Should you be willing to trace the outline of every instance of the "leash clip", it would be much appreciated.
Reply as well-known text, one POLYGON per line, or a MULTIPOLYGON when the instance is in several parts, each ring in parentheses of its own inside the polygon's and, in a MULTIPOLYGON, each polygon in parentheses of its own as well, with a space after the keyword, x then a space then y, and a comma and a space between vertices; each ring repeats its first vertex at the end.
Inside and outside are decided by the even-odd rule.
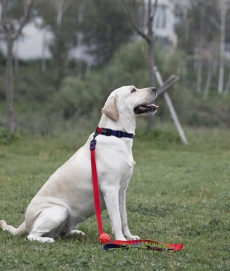
POLYGON ((96 131, 95 134, 94 133, 93 138, 91 142, 90 143, 90 150, 95 150, 96 143, 96 139, 95 139, 98 134, 96 131))
POLYGON ((96 140, 95 139, 91 141, 90 144, 90 150, 95 150, 96 140))

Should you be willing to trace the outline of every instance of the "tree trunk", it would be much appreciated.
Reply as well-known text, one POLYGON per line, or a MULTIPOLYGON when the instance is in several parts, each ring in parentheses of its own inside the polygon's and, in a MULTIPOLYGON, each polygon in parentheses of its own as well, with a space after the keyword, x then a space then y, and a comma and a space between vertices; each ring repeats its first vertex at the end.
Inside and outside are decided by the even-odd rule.
MULTIPOLYGON (((154 87, 154 74, 153 67, 155 66, 154 59, 154 43, 153 24, 153 13, 155 10, 153 12, 152 8, 152 1, 150 0, 148 2, 148 44, 149 53, 148 51, 149 70, 149 85, 150 87, 154 87)), ((148 123, 147 130, 150 131, 154 129, 155 120, 155 116, 154 115, 150 115, 148 118, 148 123)), ((157 7, 157 0, 155 0, 154 8, 156 9, 157 7)))
POLYGON ((10 132, 14 132, 14 119, 13 100, 13 40, 11 34, 12 33, 8 33, 7 40, 7 54, 6 81, 6 93, 7 113, 7 125, 8 129, 10 132))
MULTIPOLYGON (((17 22, 13 18, 7 17, 5 4, 3 3, 7 1, 1 1, 1 9, 2 7, 1 14, 2 12, 1 22, 4 38, 6 38, 7 48, 6 71, 6 90, 7 120, 7 127, 10 132, 14 132, 14 121, 13 98, 13 49, 14 43, 17 39, 21 33, 23 28, 27 22, 34 2, 36 0, 31 0, 29 4, 28 2, 28 7, 26 11, 26 8, 24 16, 17 22)), ((27 3, 24 0, 24 8, 25 8, 27 3)), ((10 9, 13 8, 14 4, 9 6, 10 9)))
MULTIPOLYGON (((179 120, 179 119, 173 105, 170 97, 166 90, 165 92, 164 90, 164 94, 163 94, 167 105, 169 109, 171 116, 177 129, 179 135, 183 143, 187 145, 188 143, 187 139, 184 132, 179 120)), ((155 71, 156 78, 158 82, 159 86, 163 87, 164 83, 162 79, 161 75, 159 72, 157 67, 155 67, 154 66, 153 71, 155 71)))
POLYGON ((203 100, 207 100, 209 92, 211 85, 211 84, 213 73, 212 67, 211 67, 208 72, 206 84, 205 89, 203 96, 203 100))
POLYGON ((230 72, 229 74, 226 86, 223 94, 224 98, 227 97, 228 93, 229 93, 230 85, 230 72))
POLYGON ((58 0, 56 4, 57 6, 57 14, 56 23, 58 27, 60 27, 62 22, 63 12, 64 0, 58 0))
POLYGON ((200 15, 200 25, 199 42, 199 52, 200 50, 198 62, 197 75, 197 79, 196 92, 199 93, 201 92, 202 80, 203 62, 203 53, 204 35, 204 26, 205 10, 204 5, 201 6, 200 15))
MULTIPOLYGON (((147 0, 146 2, 142 1, 142 7, 145 9, 145 5, 146 3, 147 10, 147 14, 148 15, 143 18, 142 18, 144 23, 144 20, 147 24, 147 34, 137 26, 136 22, 136 18, 134 18, 129 10, 128 5, 125 0, 121 0, 123 8, 125 12, 128 17, 133 28, 140 36, 145 39, 148 45, 148 54, 149 76, 149 83, 150 87, 154 87, 154 75, 153 68, 155 63, 154 62, 154 42, 153 25, 153 21, 155 13, 157 8, 158 0, 154 0, 154 4, 153 4, 152 0, 147 0)), ((148 118, 148 122, 147 129, 148 131, 153 130, 154 126, 154 115, 150 115, 148 118)), ((133 0, 133 4, 135 5, 135 0, 133 0)), ((143 14, 145 14, 145 10, 144 11, 143 9, 143 14)))
POLYGON ((218 93, 221 94, 223 93, 224 77, 224 61, 225 43, 225 32, 226 14, 226 0, 221 0, 221 25, 220 42, 220 62, 219 71, 218 88, 218 93))
POLYGON ((41 64, 41 72, 44 73, 45 73, 46 69, 46 58, 45 54, 46 48, 46 29, 44 26, 43 30, 42 43, 42 49, 41 64))
MULTIPOLYGON (((154 76, 153 67, 155 66, 154 63, 154 54, 153 43, 153 38, 152 38, 148 45, 149 45, 149 85, 150 87, 154 87, 154 76)), ((150 131, 154 129, 155 119, 155 115, 150 115, 148 118, 148 128, 147 126, 148 131, 150 131)))
POLYGON ((197 76, 196 92, 199 93, 201 92, 202 79, 202 75, 203 65, 202 59, 199 59, 198 61, 197 76))
POLYGON ((14 53, 13 60, 14 64, 13 71, 14 75, 18 75, 19 69, 19 65, 18 50, 18 43, 14 43, 14 53))
POLYGON ((153 39, 152 39, 149 44, 149 82, 150 86, 149 84, 150 87, 154 87, 154 80, 155 82, 154 78, 153 67, 155 66, 154 63, 155 65, 154 60, 154 52, 153 43, 153 39))

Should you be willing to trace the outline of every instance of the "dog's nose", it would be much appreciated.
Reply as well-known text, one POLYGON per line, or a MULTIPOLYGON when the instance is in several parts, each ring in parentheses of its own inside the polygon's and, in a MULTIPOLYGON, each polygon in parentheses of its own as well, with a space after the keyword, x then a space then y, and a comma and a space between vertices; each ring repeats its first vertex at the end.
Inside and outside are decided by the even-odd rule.
POLYGON ((157 91, 156 87, 152 87, 151 89, 153 92, 157 92, 157 91))

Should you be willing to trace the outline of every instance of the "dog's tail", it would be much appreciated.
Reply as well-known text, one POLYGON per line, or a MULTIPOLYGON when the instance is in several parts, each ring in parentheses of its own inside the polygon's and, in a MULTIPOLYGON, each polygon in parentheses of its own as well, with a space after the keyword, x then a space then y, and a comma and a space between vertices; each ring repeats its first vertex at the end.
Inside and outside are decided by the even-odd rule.
POLYGON ((25 235, 27 233, 26 229, 25 220, 17 229, 10 225, 6 225, 8 224, 3 220, 0 220, 0 229, 1 227, 4 232, 5 230, 10 232, 11 234, 16 235, 25 235))

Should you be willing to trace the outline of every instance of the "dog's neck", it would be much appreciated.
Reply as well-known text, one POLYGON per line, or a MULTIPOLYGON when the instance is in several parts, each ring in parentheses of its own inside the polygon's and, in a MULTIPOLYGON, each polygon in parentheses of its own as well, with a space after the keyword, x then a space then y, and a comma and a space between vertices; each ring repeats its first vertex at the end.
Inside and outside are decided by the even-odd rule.
POLYGON ((129 133, 135 134, 136 122, 136 120, 134 119, 125 119, 125 117, 123 121, 120 120, 124 118, 120 118, 116 121, 114 121, 108 117, 104 114, 102 114, 102 116, 98 125, 98 127, 102 128, 106 128, 114 130, 118 130, 129 133))

